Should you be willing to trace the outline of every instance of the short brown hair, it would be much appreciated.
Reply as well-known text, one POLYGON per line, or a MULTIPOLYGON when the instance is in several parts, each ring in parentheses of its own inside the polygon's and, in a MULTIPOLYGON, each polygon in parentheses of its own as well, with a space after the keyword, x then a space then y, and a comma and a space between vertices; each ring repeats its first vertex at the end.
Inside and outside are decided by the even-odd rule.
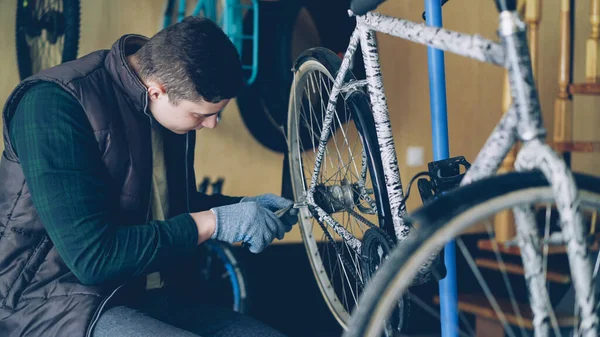
POLYGON ((238 51, 225 33, 212 21, 206 18, 191 16, 162 30, 149 39, 135 54, 141 77, 146 80, 154 80, 163 85, 172 103, 177 104, 182 100, 197 101, 201 99, 214 103, 237 96, 242 84, 242 68, 238 51))

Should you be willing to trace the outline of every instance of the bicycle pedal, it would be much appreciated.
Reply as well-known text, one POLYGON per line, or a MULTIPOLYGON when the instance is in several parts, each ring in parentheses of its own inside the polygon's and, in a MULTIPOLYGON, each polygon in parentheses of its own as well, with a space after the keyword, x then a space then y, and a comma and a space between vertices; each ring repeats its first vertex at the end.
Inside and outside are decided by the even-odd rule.
POLYGON ((435 194, 446 192, 458 186, 465 174, 461 172, 461 166, 464 167, 465 172, 471 167, 470 163, 462 156, 458 156, 442 160, 436 161, 428 163, 428 169, 431 176, 431 187, 435 194))

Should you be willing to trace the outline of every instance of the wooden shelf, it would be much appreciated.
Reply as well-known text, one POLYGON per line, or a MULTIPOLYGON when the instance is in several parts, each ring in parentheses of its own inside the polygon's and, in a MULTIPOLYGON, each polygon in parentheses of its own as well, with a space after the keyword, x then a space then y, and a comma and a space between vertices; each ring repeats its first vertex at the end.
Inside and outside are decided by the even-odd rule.
MULTIPOLYGON (((458 310, 496 321, 500 321, 488 300, 483 294, 458 294, 458 310)), ((521 317, 515 313, 509 299, 496 298, 501 311, 510 325, 522 326, 527 329, 533 330, 533 315, 529 304, 518 303, 517 307, 521 315, 521 317)), ((577 318, 576 316, 567 315, 556 313, 558 324, 561 327, 571 327, 576 326, 577 318)), ((439 305, 439 297, 435 295, 434 302, 439 305)))
MULTIPOLYGON (((507 247, 500 243, 497 243, 496 247, 492 244, 492 240, 479 240, 477 243, 478 248, 481 250, 493 252, 495 251, 495 247, 501 253, 509 255, 516 255, 520 256, 520 250, 518 246, 513 246, 507 247)), ((548 246, 548 255, 555 254, 566 254, 566 246, 548 246)))
MULTIPOLYGON (((568 284, 571 280, 569 274, 560 272, 548 271, 547 276, 548 281, 564 284, 568 284)), ((475 261, 476 265, 480 267, 500 271, 501 269, 499 261, 494 260, 490 259, 481 258, 477 258, 475 261)), ((504 267, 507 273, 520 275, 524 275, 524 269, 522 265, 512 263, 504 262, 504 267)))
MULTIPOLYGON (((504 254, 511 255, 520 255, 520 250, 518 246, 505 247, 502 243, 497 243, 497 248, 499 252, 504 254)), ((494 252, 494 246, 491 240, 487 239, 482 239, 477 242, 477 247, 481 250, 487 251, 494 252)), ((566 247, 564 244, 559 246, 548 246, 548 255, 559 254, 566 254, 566 247)), ((596 233, 594 241, 590 247, 590 251, 594 252, 599 250, 599 241, 600 237, 596 233)))
POLYGON ((568 91, 570 94, 579 95, 589 95, 596 96, 600 95, 600 83, 573 83, 568 85, 568 91))
POLYGON ((547 142, 555 151, 560 152, 600 152, 600 141, 571 141, 567 142, 547 142))

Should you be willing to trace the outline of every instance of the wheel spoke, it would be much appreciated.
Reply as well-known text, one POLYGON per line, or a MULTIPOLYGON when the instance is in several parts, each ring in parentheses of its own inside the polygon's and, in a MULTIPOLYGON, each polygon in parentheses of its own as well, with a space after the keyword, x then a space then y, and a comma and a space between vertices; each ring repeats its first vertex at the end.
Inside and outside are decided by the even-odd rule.
POLYGON ((504 283, 509 295, 511 304, 513 310, 517 316, 517 322, 519 327, 521 331, 521 336, 528 336, 528 334, 524 328, 524 320, 517 303, 515 297, 513 288, 509 280, 509 278, 506 272, 506 268, 499 249, 498 244, 495 239, 494 231, 489 219, 487 219, 484 224, 487 231, 489 240, 492 244, 492 247, 500 267, 500 269, 504 283))
POLYGON ((459 248, 480 285, 485 295, 492 307, 494 312, 498 318, 501 322, 504 328, 506 333, 511 337, 516 337, 504 314, 501 310, 499 305, 488 284, 483 277, 481 273, 475 263, 474 259, 466 247, 463 241, 459 237, 456 241, 459 248))

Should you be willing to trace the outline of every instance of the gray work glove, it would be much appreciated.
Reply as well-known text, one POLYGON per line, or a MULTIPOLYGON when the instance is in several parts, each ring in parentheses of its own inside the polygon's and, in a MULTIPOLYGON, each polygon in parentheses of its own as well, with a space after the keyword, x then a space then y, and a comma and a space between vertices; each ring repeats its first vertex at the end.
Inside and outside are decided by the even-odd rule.
MULTIPOLYGON (((278 196, 274 194, 265 194, 257 196, 247 197, 242 198, 240 202, 256 202, 261 206, 273 212, 286 208, 295 204, 291 200, 278 196)), ((280 220, 290 228, 286 231, 289 231, 293 225, 297 223, 298 219, 298 209, 292 207, 291 209, 282 216, 281 216, 280 220)))
POLYGON ((240 242, 247 243, 251 252, 256 253, 260 252, 276 238, 283 239, 285 233, 291 230, 291 225, 284 224, 273 212, 263 207, 256 202, 245 202, 230 205, 212 208, 211 211, 216 215, 216 225, 215 232, 210 238, 231 243, 240 242))

